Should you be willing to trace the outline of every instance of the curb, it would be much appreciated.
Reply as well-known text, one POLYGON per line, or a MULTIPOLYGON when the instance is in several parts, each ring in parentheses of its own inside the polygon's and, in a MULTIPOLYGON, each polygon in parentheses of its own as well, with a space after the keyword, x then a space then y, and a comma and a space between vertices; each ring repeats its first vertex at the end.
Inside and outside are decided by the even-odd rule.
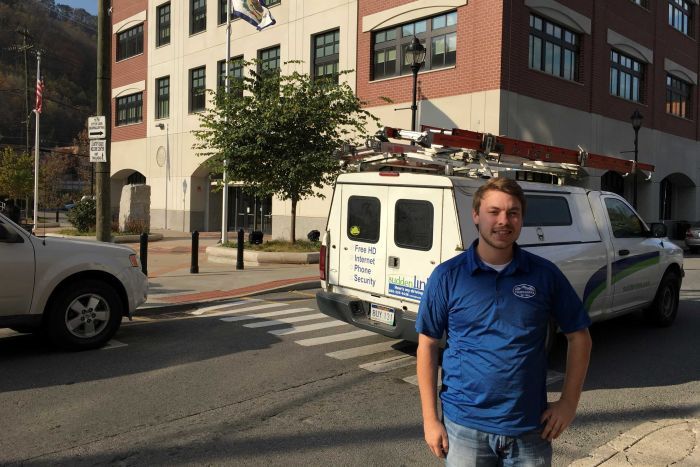
POLYGON ((151 305, 147 305, 137 309, 133 316, 144 316, 175 312, 195 308, 199 308, 198 304, 206 304, 207 306, 221 302, 227 301, 233 298, 240 298, 260 295, 272 292, 285 292, 297 290, 306 290, 320 288, 320 280, 314 280, 312 281, 303 281, 291 284, 288 284, 276 287, 267 287, 262 289, 249 292, 237 293, 233 291, 230 296, 222 297, 206 300, 194 300, 182 303, 158 303, 151 305))
MULTIPOLYGON (((695 433, 694 439, 700 432, 700 421, 696 419, 664 419, 644 423, 633 428, 594 450, 587 457, 574 461, 568 467, 593 467, 619 464, 615 457, 619 454, 624 456, 628 460, 618 465, 631 465, 636 462, 630 463, 630 456, 638 461, 645 458, 644 465, 667 465, 672 464, 677 465, 698 465, 693 463, 700 460, 700 452, 693 441, 690 450, 685 455, 675 459, 670 457, 680 455, 678 447, 672 446, 679 442, 679 438, 675 432, 684 428, 683 425, 688 425, 685 428, 695 433), (641 446, 643 440, 667 429, 674 432, 658 436, 664 438, 660 442, 669 447, 673 452, 668 459, 660 461, 659 457, 664 457, 664 453, 660 453, 658 449, 651 448, 647 446, 641 446), (656 457, 655 461, 651 461, 650 457, 656 457), (690 461, 685 464, 684 461, 690 461)), ((650 440, 651 445, 657 440, 650 440)))
MULTIPOLYGON (((319 252, 302 252, 298 253, 286 252, 269 252, 249 250, 244 250, 244 262, 252 264, 318 264, 319 260, 319 252)), ((218 246, 210 246, 206 248, 207 260, 212 262, 221 263, 235 263, 237 256, 237 249, 218 246)))
MULTIPOLYGON (((140 243, 140 235, 121 235, 119 236, 112 236, 111 243, 121 244, 122 243, 140 243)), ((75 240, 96 241, 96 237, 92 236, 80 236, 59 234, 50 232, 43 235, 46 237, 63 238, 75 240)), ((148 239, 149 243, 153 241, 159 241, 163 239, 163 234, 148 234, 148 239)))

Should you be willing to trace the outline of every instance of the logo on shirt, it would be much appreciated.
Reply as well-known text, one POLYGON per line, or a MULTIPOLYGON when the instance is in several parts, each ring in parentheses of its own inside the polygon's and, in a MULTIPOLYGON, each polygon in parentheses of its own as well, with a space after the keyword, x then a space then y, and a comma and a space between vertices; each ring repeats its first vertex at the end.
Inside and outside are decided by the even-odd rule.
POLYGON ((526 299, 534 297, 536 294, 536 290, 534 286, 526 284, 520 284, 513 287, 513 294, 518 297, 526 299))

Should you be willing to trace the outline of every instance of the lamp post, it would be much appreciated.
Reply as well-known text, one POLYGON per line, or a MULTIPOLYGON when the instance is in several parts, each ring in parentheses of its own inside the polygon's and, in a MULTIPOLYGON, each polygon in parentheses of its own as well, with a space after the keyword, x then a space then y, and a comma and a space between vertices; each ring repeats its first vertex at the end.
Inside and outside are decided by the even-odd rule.
POLYGON ((167 231, 168 203, 168 180, 170 175, 169 172, 169 128, 167 123, 157 123, 155 126, 161 130, 165 129, 166 133, 165 155, 165 159, 163 162, 165 169, 165 176, 164 180, 165 188, 165 200, 164 204, 165 208, 164 221, 164 227, 167 231))
POLYGON ((643 117, 639 111, 636 108, 630 118, 635 135, 634 142, 634 163, 635 161, 634 175, 633 184, 634 182, 633 191, 633 206, 636 211, 637 207, 637 173, 638 171, 636 166, 638 161, 638 133, 641 126, 642 121, 643 117))
POLYGON ((405 56, 406 64, 410 65, 413 75, 412 102, 411 108, 412 114, 411 127, 411 131, 415 131, 416 127, 417 95, 417 78, 418 72, 424 63, 425 59, 426 49, 420 42, 418 38, 414 36, 412 41, 407 48, 405 56))

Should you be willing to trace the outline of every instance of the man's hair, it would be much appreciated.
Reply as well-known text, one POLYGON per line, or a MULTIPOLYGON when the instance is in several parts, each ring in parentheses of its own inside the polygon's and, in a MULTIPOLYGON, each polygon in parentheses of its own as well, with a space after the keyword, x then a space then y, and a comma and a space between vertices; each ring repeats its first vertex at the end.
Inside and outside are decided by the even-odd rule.
POLYGON ((490 178, 485 184, 484 184, 478 188, 473 197, 473 210, 478 213, 480 208, 481 202, 483 198, 488 191, 500 191, 515 197, 519 200, 522 208, 522 215, 525 215, 526 201, 524 193, 520 185, 514 180, 502 177, 490 178))

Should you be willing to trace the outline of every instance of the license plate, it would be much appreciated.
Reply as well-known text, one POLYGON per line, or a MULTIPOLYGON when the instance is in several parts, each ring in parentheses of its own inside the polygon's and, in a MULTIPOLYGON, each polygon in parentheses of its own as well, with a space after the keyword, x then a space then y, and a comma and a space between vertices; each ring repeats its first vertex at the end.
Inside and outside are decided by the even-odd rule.
POLYGON ((383 305, 371 304, 370 319, 376 321, 393 326, 394 324, 394 309, 383 305))

